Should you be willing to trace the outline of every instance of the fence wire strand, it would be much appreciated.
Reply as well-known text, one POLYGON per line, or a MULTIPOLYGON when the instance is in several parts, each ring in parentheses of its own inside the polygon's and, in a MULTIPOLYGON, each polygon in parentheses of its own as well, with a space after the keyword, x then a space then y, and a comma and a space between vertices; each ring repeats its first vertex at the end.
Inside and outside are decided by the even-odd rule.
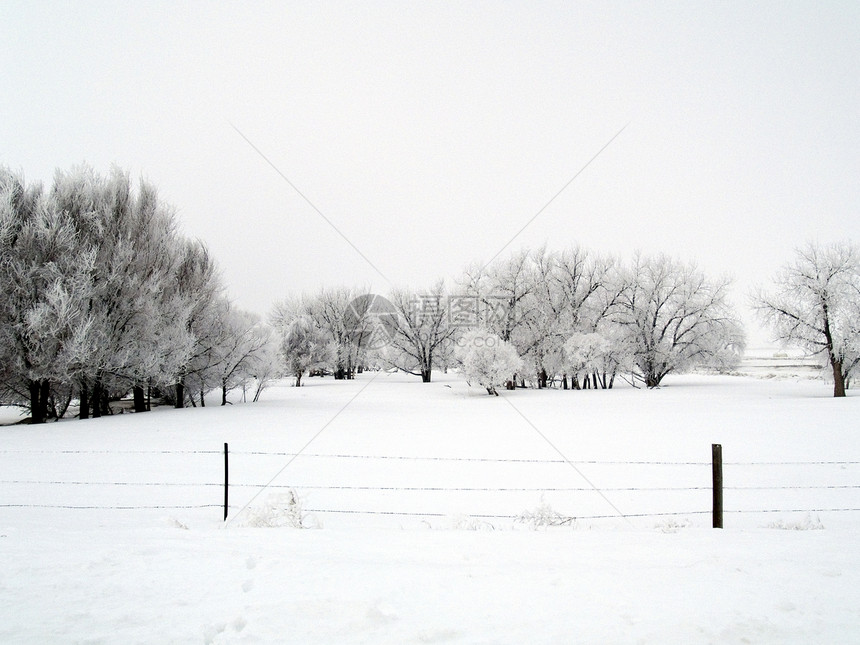
MULTIPOLYGON (((602 491, 625 493, 711 491, 711 485, 677 486, 622 486, 597 488, 587 479, 588 486, 539 486, 523 487, 501 486, 410 486, 330 484, 274 484, 274 477, 267 483, 238 482, 229 484, 232 488, 256 490, 255 496, 240 509, 246 509, 266 488, 327 491, 501 493, 595 493, 607 500, 602 491)), ((296 452, 247 450, 231 451, 232 456, 288 458, 278 475, 298 456, 314 459, 441 462, 462 463, 618 466, 680 466, 711 467, 711 461, 613 460, 570 460, 565 457, 548 459, 524 458, 404 455, 381 455, 333 453, 304 453, 303 449, 296 452)), ((41 486, 63 486, 179 488, 223 488, 223 482, 93 481, 79 479, 71 480, 8 479, 0 481, 0 485, 41 486)), ((139 504, 117 505, 17 503, 0 503, 0 508, 94 510, 179 510, 223 508, 223 504, 139 504)), ((41 454, 72 455, 223 455, 222 450, 87 450, 58 449, 54 450, 0 450, 0 455, 41 454)), ((726 491, 827 490, 860 490, 859 484, 829 484, 795 485, 773 484, 724 486, 726 491)), ((739 461, 722 463, 729 467, 836 466, 842 467, 858 465, 860 460, 769 461, 739 461)), ((459 514, 435 512, 318 508, 306 512, 333 514, 414 517, 448 517, 459 514)), ((724 509, 725 514, 822 513, 860 512, 860 508, 846 505, 840 507, 741 509, 724 509)), ((610 503, 616 514, 574 516, 575 520, 685 516, 710 514, 711 510, 634 513, 623 513, 610 503)), ((466 516, 477 519, 517 520, 522 515, 474 513, 466 516)), ((327 424, 304 445, 309 446, 327 424)))

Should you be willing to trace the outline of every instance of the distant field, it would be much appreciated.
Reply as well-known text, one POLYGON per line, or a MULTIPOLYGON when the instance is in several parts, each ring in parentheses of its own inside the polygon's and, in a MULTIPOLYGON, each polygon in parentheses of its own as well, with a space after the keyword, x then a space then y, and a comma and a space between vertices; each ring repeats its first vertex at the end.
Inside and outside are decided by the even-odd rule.
POLYGON ((791 349, 765 348, 752 348, 747 350, 741 364, 735 373, 761 378, 823 378, 824 374, 820 363, 804 355, 802 351, 791 349))

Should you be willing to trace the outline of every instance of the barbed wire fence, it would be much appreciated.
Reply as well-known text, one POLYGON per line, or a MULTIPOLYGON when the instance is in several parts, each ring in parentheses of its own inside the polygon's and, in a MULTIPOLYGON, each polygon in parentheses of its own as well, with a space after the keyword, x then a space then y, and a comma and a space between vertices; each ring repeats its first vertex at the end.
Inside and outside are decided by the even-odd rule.
MULTIPOLYGON (((569 503, 580 511, 558 511, 572 521, 655 518, 684 518, 715 513, 707 502, 715 486, 709 479, 713 461, 605 460, 577 460, 465 456, 389 455, 333 453, 300 453, 309 466, 288 483, 277 483, 266 478, 272 466, 254 461, 295 459, 296 452, 243 450, 229 452, 235 470, 238 461, 240 476, 227 482, 227 450, 42 450, 0 450, 0 459, 33 456, 98 456, 121 462, 124 455, 148 459, 169 456, 195 460, 184 473, 194 471, 204 459, 206 477, 177 477, 184 469, 175 465, 160 478, 65 476, 41 477, 0 475, 0 509, 113 510, 117 511, 223 509, 225 518, 248 507, 226 504, 229 489, 235 498, 256 497, 263 491, 295 491, 302 495, 322 493, 324 498, 306 506, 305 512, 326 516, 354 516, 424 519, 464 516, 483 521, 516 521, 524 516, 524 500, 553 496, 553 503, 569 503), (680 482, 660 485, 614 484, 600 487, 600 493, 621 499, 622 512, 600 512, 600 500, 581 503, 596 493, 592 486, 559 484, 565 475, 541 472, 542 468, 568 464, 614 471, 610 479, 655 479, 653 472, 668 471, 667 477, 680 482), (367 483, 366 473, 351 473, 348 464, 372 464, 374 478, 397 480, 375 484, 367 483), (477 466, 490 468, 489 483, 467 484, 447 481, 475 478, 477 466), (519 477, 493 470, 502 467, 523 467, 530 485, 510 483, 519 477), (431 467, 420 473, 437 481, 430 483, 415 482, 414 464, 431 467), (380 472, 375 466, 394 464, 406 466, 406 472, 380 472), (451 465, 463 469, 453 479, 439 469, 451 465), (457 499, 456 508, 439 508, 457 499), (394 508, 385 495, 396 494, 394 508), (116 500, 115 491, 123 491, 122 500, 116 500), (340 480, 354 476, 359 483, 340 480), (349 503, 344 503, 344 495, 353 495, 349 503)), ((731 474, 721 489, 729 493, 725 515, 849 513, 860 512, 860 460, 792 460, 784 461, 727 461, 722 464, 731 474), (782 491, 779 504, 767 504, 767 492, 782 491), (786 503, 786 491, 802 496, 794 503, 786 503), (798 469, 805 471, 804 483, 796 483, 798 469)), ((104 469, 108 475, 123 466, 115 463, 104 469)))

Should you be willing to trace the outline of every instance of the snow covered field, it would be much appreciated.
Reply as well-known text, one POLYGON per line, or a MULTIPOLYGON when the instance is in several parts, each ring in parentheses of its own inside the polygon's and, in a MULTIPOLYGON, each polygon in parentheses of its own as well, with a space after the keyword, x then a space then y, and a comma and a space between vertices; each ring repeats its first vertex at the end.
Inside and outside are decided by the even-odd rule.
POLYGON ((825 509, 860 509, 860 398, 832 399, 830 385, 818 380, 704 376, 669 377, 661 389, 570 392, 521 390, 494 397, 440 372, 429 385, 398 374, 366 374, 349 383, 314 378, 298 389, 283 383, 264 393, 262 402, 50 424, 0 427, 0 643, 269 643, 849 643, 860 630, 860 511, 825 509), (711 443, 722 443, 725 466, 725 530, 710 529, 711 443), (291 488, 297 491, 312 530, 251 527, 252 519, 273 520, 291 488), (230 449, 230 518, 222 520, 225 441, 230 449), (563 526, 544 527, 540 519, 561 520, 563 526))

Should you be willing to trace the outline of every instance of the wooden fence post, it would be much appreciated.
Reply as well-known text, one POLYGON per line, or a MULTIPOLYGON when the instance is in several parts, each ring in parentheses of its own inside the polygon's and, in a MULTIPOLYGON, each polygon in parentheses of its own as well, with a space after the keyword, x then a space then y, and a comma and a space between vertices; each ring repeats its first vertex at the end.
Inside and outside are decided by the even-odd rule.
POLYGON ((224 512, 223 516, 225 521, 227 520, 228 512, 228 496, 229 474, 228 451, 228 443, 224 442, 224 506, 223 508, 224 512))
POLYGON ((712 513, 713 523, 713 528, 723 528, 723 484, 722 461, 722 449, 720 444, 712 444, 712 464, 713 486, 713 509, 712 513))

